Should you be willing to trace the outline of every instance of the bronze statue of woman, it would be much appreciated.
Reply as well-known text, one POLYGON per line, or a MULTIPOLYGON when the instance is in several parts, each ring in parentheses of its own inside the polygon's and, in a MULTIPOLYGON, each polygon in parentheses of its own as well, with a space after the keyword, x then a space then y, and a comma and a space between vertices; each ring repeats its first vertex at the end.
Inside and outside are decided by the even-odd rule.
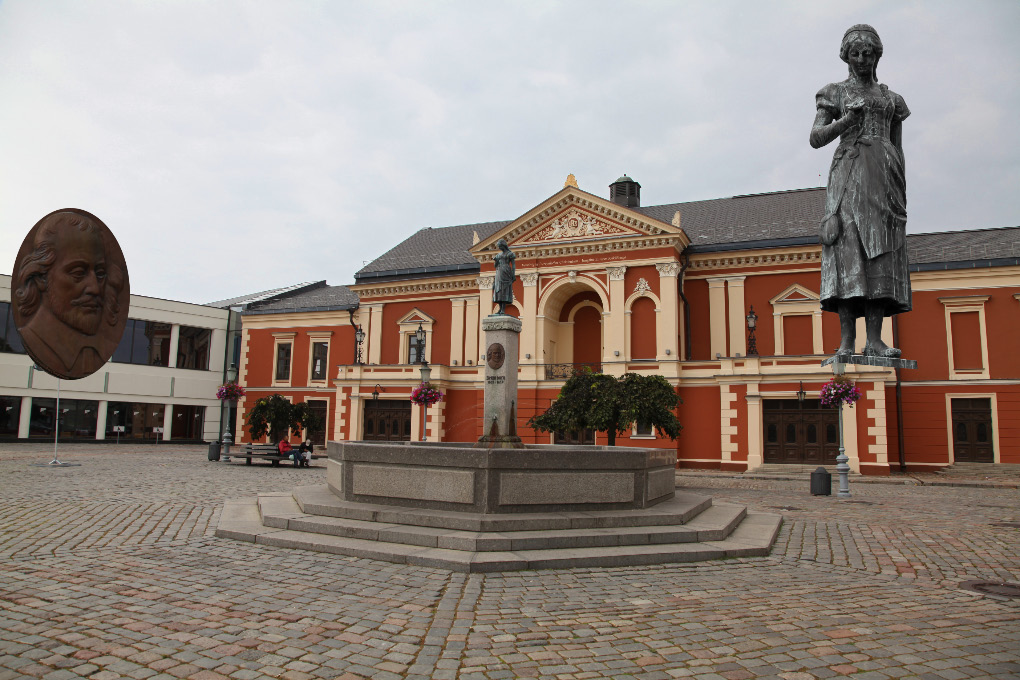
POLYGON ((864 355, 899 358, 901 350, 885 345, 880 336, 885 317, 911 310, 911 292, 905 242, 907 216, 902 138, 902 122, 910 113, 902 97, 877 81, 877 65, 884 48, 875 28, 861 23, 847 30, 841 43, 840 58, 850 66, 847 80, 826 85, 816 95, 817 112, 810 135, 810 145, 817 149, 839 138, 830 169, 825 214, 821 224, 822 257, 821 276, 821 309, 839 313, 842 340, 837 355, 852 355, 856 339, 856 318, 864 317, 867 336, 864 355))
POLYGON ((513 302, 513 292, 512 287, 516 278, 515 269, 515 254, 510 250, 506 240, 501 238, 497 243, 497 247, 501 250, 493 258, 496 270, 493 294, 493 301, 499 305, 497 314, 506 315, 505 307, 513 302))

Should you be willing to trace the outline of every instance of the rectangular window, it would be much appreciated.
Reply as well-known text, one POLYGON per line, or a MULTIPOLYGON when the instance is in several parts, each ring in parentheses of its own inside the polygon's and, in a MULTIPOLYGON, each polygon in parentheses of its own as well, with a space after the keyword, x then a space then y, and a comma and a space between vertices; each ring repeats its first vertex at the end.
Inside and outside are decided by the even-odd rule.
POLYGON ((171 330, 171 324, 134 319, 128 319, 121 339, 110 360, 117 363, 127 363, 140 365, 169 366, 169 350, 171 330))
POLYGON ((984 368, 983 364, 980 319, 978 311, 966 311, 964 312, 951 312, 950 316, 952 340, 953 363, 956 370, 980 370, 984 368))
POLYGON ((635 436, 653 436, 653 429, 651 423, 646 423, 638 422, 636 425, 635 436))
POLYGON ((210 350, 212 331, 209 329, 180 326, 176 367, 197 370, 209 370, 210 350))
POLYGON ((311 380, 316 381, 325 381, 327 377, 328 350, 329 344, 325 342, 312 342, 312 351, 311 380))
POLYGON ((0 436, 9 437, 15 437, 18 435, 22 398, 15 396, 0 396, 0 436))
POLYGON ((278 343, 277 348, 276 365, 275 380, 281 382, 290 380, 291 368, 291 355, 292 343, 278 343))
POLYGON ((0 302, 0 352, 24 354, 25 352, 23 344, 13 319, 12 306, 10 302, 0 302))
MULTIPOLYGON (((98 402, 90 400, 60 399, 60 438, 95 439, 96 433, 98 410, 98 402)), ((30 420, 29 437, 34 438, 43 438, 48 439, 54 437, 54 426, 56 422, 56 400, 47 398, 33 398, 30 420)))
POLYGON ((113 427, 118 426, 123 427, 124 431, 119 433, 120 439, 154 439, 153 427, 163 427, 164 421, 164 404, 120 402, 109 402, 107 408, 106 439, 111 440, 117 440, 118 434, 113 427))
POLYGON ((171 438, 179 440, 201 440, 203 433, 203 424, 205 407, 190 405, 173 405, 171 432, 171 438))
POLYGON ((408 364, 414 364, 421 363, 422 359, 419 342, 416 335, 412 333, 408 335, 408 364))

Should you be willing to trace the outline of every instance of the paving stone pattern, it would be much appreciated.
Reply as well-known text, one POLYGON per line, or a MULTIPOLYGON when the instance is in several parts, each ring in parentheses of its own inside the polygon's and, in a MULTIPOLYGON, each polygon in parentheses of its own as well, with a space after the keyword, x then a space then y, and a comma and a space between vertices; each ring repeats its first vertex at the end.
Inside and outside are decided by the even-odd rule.
POLYGON ((1020 678, 1020 600, 982 596, 957 588, 961 581, 980 578, 1020 581, 1020 530, 990 524, 1020 521, 1017 489, 851 484, 855 503, 808 495, 808 482, 677 476, 683 487, 763 511, 781 511, 787 518, 772 556, 689 565, 467 574, 241 543, 212 536, 223 500, 324 482, 324 468, 210 463, 200 447, 82 445, 62 447, 61 457, 82 467, 49 469, 30 466, 53 454, 45 445, 0 445, 0 678, 132 678, 220 680, 331 678, 355 679, 668 678, 805 680, 849 676, 861 680, 897 679, 1020 678))

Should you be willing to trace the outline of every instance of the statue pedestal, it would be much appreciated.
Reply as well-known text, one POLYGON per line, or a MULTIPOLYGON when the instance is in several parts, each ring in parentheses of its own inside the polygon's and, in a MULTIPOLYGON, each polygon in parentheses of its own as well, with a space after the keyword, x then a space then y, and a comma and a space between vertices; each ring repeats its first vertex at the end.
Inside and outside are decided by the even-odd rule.
POLYGON ((910 360, 899 358, 892 358, 869 356, 855 354, 853 355, 834 356, 823 360, 821 366, 825 366, 835 364, 848 364, 878 366, 884 367, 906 369, 916 369, 918 365, 916 360, 910 360))
POLYGON ((521 320, 507 315, 491 315, 482 319, 485 347, 484 412, 483 430, 485 434, 476 445, 481 448, 522 448, 523 444, 517 434, 516 419, 517 404, 519 336, 522 328, 521 320))

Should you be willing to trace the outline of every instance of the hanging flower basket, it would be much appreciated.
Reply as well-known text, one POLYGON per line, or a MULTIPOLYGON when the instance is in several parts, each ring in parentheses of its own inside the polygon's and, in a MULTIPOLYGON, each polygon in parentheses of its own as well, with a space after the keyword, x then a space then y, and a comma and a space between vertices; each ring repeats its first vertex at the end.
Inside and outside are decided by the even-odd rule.
POLYGON ((246 393, 243 387, 234 382, 227 382, 217 388, 216 397, 221 400, 228 401, 237 400, 245 396, 246 393))
POLYGON ((821 405, 828 407, 836 407, 842 404, 852 407, 862 396, 861 390, 856 386, 854 382, 844 375, 837 375, 823 386, 820 393, 821 405))
POLYGON ((422 382, 411 392, 411 401, 416 404, 421 405, 430 406, 444 399, 444 394, 427 382, 422 382))

